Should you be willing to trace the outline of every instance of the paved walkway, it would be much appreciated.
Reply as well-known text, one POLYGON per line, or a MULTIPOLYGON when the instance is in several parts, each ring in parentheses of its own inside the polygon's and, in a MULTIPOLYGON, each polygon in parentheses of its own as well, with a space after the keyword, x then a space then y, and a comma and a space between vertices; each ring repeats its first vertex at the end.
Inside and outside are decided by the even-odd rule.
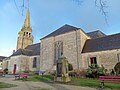
POLYGON ((68 85, 61 84, 51 83, 38 82, 28 81, 22 81, 14 80, 14 78, 10 78, 6 77, 8 78, 0 78, 0 82, 4 82, 13 84, 18 85, 16 87, 6 88, 4 88, 0 89, 1 90, 37 90, 39 88, 47 88, 49 90, 97 90, 95 88, 85 87, 78 86, 68 85))

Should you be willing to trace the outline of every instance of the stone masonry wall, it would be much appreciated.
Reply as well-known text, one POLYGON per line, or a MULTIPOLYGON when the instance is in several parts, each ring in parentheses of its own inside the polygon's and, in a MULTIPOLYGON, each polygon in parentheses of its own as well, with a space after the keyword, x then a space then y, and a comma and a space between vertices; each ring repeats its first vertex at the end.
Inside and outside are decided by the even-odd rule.
POLYGON ((31 56, 29 62, 29 70, 32 71, 36 71, 34 72, 39 71, 40 67, 40 56, 39 55, 37 56, 31 56), (33 68, 33 61, 35 57, 37 58, 36 66, 37 67, 33 68))
POLYGON ((82 30, 77 30, 63 34, 53 37, 45 38, 41 40, 41 46, 40 61, 40 69, 43 70, 48 70, 48 71, 53 69, 54 67, 54 43, 58 41, 62 41, 63 43, 63 55, 67 58, 68 62, 72 64, 74 69, 81 67, 79 64, 80 64, 80 61, 82 57, 81 56, 81 49, 82 51, 81 46, 82 48, 84 44, 87 39, 88 38, 90 38, 84 35, 86 34, 82 34, 84 33, 80 31, 82 30), (83 35, 82 40, 83 40, 81 43, 81 35, 83 35), (82 47, 81 45, 82 42, 82 47))
POLYGON ((97 52, 85 53, 82 54, 82 66, 83 64, 82 68, 88 68, 88 65, 90 65, 90 57, 96 57, 97 59, 97 64, 99 65, 103 65, 106 69, 110 71, 110 70, 114 68, 114 66, 118 63, 116 62, 120 61, 120 49, 117 49, 113 50, 101 51, 97 52))
POLYGON ((39 71, 40 67, 40 56, 38 55, 39 56, 30 56, 32 57, 28 56, 21 55, 17 56, 14 56, 10 58, 11 59, 7 61, 9 61, 8 66, 8 70, 11 75, 13 73, 14 65, 15 63, 17 67, 16 69, 16 73, 18 73, 26 71, 39 71), (33 68, 33 61, 34 57, 38 58, 37 59, 37 63, 35 64, 37 64, 36 68, 33 68))

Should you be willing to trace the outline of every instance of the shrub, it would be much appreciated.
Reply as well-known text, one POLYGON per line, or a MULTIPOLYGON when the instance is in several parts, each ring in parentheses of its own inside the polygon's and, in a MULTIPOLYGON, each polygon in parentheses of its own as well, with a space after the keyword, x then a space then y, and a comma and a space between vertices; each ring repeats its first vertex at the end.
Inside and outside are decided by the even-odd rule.
POLYGON ((90 66, 89 67, 87 70, 87 72, 86 77, 93 78, 97 78, 102 75, 102 76, 105 75, 104 70, 105 70, 102 64, 100 68, 100 66, 96 64, 93 64, 90 66))
POLYGON ((4 74, 8 74, 8 69, 6 67, 4 70, 4 74))
POLYGON ((116 75, 119 75, 120 73, 120 62, 119 62, 115 65, 114 69, 116 73, 116 75))
POLYGON ((76 76, 76 73, 72 71, 73 72, 69 72, 69 76, 74 77, 76 76))
POLYGON ((73 68, 72 64, 69 63, 68 66, 68 70, 71 71, 73 70, 73 68))

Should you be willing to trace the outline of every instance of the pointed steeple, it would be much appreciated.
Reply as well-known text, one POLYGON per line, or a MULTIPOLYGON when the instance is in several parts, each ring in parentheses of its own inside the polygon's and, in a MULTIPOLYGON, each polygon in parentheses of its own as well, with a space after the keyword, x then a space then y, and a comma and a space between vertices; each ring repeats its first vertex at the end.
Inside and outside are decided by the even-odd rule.
POLYGON ((29 8, 27 11, 26 18, 24 22, 23 28, 24 27, 30 27, 31 26, 30 23, 30 15, 29 8))
POLYGON ((32 29, 30 23, 30 14, 29 9, 28 9, 25 20, 23 26, 21 30, 18 34, 17 46, 17 50, 21 48, 22 49, 23 49, 27 46, 33 44, 33 40, 34 38, 32 34, 32 29))

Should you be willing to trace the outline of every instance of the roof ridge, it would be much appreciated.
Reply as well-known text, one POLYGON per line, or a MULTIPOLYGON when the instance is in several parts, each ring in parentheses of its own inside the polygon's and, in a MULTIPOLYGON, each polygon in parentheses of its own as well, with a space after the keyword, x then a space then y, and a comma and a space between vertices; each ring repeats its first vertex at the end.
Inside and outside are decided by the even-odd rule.
POLYGON ((120 33, 118 33, 114 34, 108 35, 104 37, 94 38, 92 39, 99 39, 103 38, 110 37, 117 35, 119 35, 120 33))
POLYGON ((48 38, 46 37, 51 37, 63 34, 69 32, 80 29, 81 28, 78 28, 74 26, 66 24, 61 27, 57 29, 49 34, 42 38, 40 39, 48 38))
POLYGON ((89 39, 86 41, 84 46, 82 50, 82 53, 91 52, 95 52, 109 50, 116 49, 120 49, 119 43, 120 45, 120 33, 116 33, 118 34, 114 34, 103 37, 93 39, 89 39))

